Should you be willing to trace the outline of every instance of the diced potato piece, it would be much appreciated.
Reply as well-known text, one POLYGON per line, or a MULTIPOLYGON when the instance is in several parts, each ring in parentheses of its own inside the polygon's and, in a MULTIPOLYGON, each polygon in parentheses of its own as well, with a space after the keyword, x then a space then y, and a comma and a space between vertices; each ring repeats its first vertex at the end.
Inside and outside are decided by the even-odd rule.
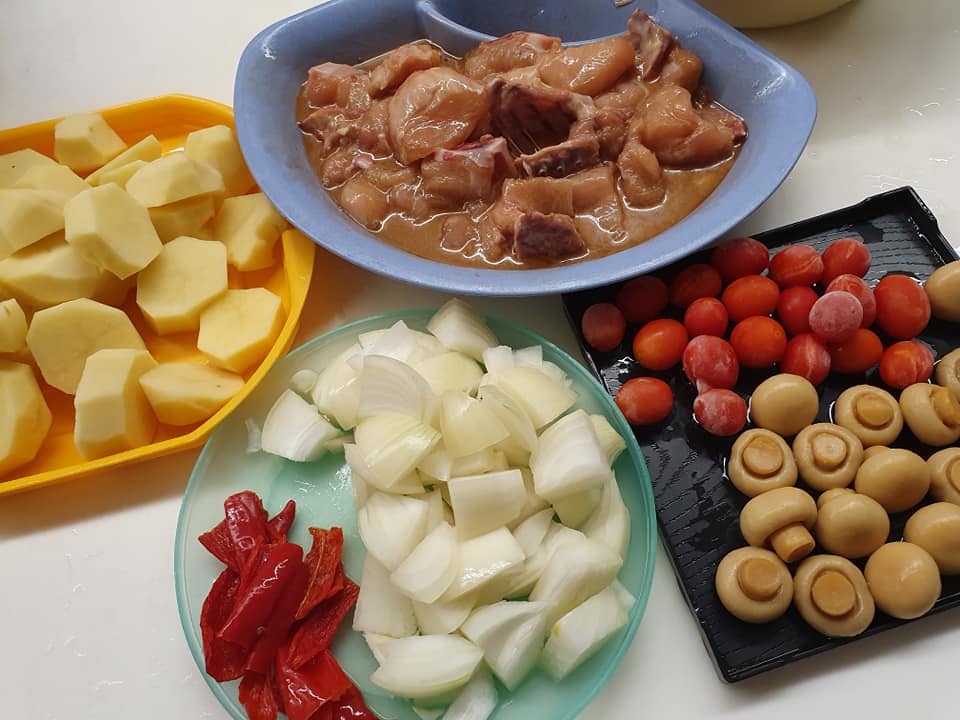
POLYGON ((153 135, 149 135, 128 148, 86 177, 86 182, 94 186, 107 183, 106 175, 121 168, 137 162, 145 164, 160 157, 162 153, 162 146, 159 140, 153 135))
POLYGON ((76 412, 74 440, 78 452, 85 458, 99 457, 141 446, 151 442, 156 426, 156 419, 139 382, 141 376, 157 365, 148 351, 131 349, 104 349, 90 355, 85 364, 74 399, 76 412))
POLYGON ((0 155, 0 188, 13 187, 17 180, 30 168, 41 166, 53 166, 57 165, 56 161, 30 148, 27 148, 0 155))
POLYGON ((244 193, 252 188, 254 181, 246 165, 238 142, 232 129, 224 125, 217 125, 192 132, 186 138, 184 150, 188 157, 198 162, 205 163, 217 169, 222 175, 228 197, 244 193))
POLYGON ((158 419, 164 423, 180 426, 202 422, 211 416, 242 388, 244 381, 242 377, 225 371, 196 363, 184 362, 162 363, 140 377, 140 384, 158 419))
POLYGON ((29 365, 4 360, 0 360, 0 476, 32 460, 36 455, 48 432, 52 422, 52 415, 42 395, 33 370, 29 365))
POLYGON ((226 198, 215 220, 213 237, 226 245, 228 262, 241 271, 255 270, 270 266, 273 262, 273 248, 280 235, 288 226, 286 221, 276 210, 263 193, 226 198))
POLYGON ((0 302, 0 353, 18 353, 24 348, 27 329, 27 323, 25 313, 16 299, 11 298, 0 302))
POLYGON ((101 115, 94 113, 83 113, 66 117, 55 125, 54 132, 54 155, 57 161, 75 170, 85 171, 100 167, 118 155, 126 148, 126 144, 108 124, 101 115))
POLYGON ((64 228, 64 205, 68 198, 61 193, 43 190, 20 188, 0 189, 0 260, 64 228))
POLYGON ((202 195, 161 206, 149 208, 149 214, 161 241, 165 243, 177 237, 184 235, 195 237, 197 232, 214 216, 215 208, 213 198, 209 195, 202 195))
POLYGON ((129 318, 123 311, 86 298, 81 298, 36 312, 27 331, 26 340, 44 379, 50 385, 69 394, 75 394, 87 357, 100 350, 114 348, 144 349, 144 344, 129 318))
POLYGON ((127 184, 132 176, 143 167, 147 165, 147 162, 142 160, 135 160, 129 163, 107 170, 103 174, 99 176, 99 182, 88 184, 99 186, 114 183, 125 189, 127 184))
POLYGON ((64 165, 48 165, 42 164, 30 168, 15 182, 15 187, 42 190, 48 190, 61 193, 69 197, 73 196, 89 188, 89 185, 68 167, 64 165))
POLYGON ((127 191, 144 206, 149 208, 168 204, 199 195, 214 194, 221 194, 225 191, 223 178, 217 170, 206 164, 193 161, 183 152, 171 154, 150 162, 139 170, 127 183, 127 191))
POLYGON ((199 328, 201 311, 227 290, 227 273, 226 250, 222 243, 182 236, 167 243, 153 262, 137 276, 137 302, 147 321, 157 333, 163 335, 178 332, 194 331, 199 328))
POLYGON ((108 270, 118 277, 124 279, 146 267, 160 252, 162 245, 149 217, 148 211, 128 193, 115 184, 108 184, 87 190, 71 199, 64 208, 66 241, 73 246, 89 261, 108 270))
POLYGON ((280 297, 263 288, 252 288, 239 290, 229 289, 201 313, 197 346, 214 364, 234 372, 242 372, 263 358, 279 333, 283 323, 283 315, 280 297))

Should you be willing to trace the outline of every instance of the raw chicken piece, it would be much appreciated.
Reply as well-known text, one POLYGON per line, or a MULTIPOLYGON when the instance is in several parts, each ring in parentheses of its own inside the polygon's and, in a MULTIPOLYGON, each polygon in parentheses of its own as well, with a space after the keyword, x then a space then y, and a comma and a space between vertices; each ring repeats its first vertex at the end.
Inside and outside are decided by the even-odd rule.
POLYGON ((467 201, 488 198, 492 192, 496 178, 515 174, 515 168, 505 140, 488 135, 474 142, 465 144, 453 149, 440 149, 421 163, 422 190, 434 207, 450 209, 457 208, 467 201))
POLYGON ((532 211, 521 215, 517 220, 514 230, 514 252, 519 259, 526 260, 537 258, 548 259, 556 259, 582 253, 586 250, 586 246, 579 234, 571 217, 560 214, 548 214, 532 211))
POLYGON ((594 99, 596 107, 595 120, 595 128, 600 146, 600 157, 605 160, 614 160, 622 150, 628 126, 636 111, 642 107, 650 93, 648 85, 640 80, 634 73, 594 99))
POLYGON ((463 70, 466 75, 477 80, 482 80, 495 73, 502 73, 518 68, 533 66, 542 56, 561 49, 561 42, 559 38, 526 32, 513 32, 496 39, 481 43, 464 56, 463 70))
POLYGON ((388 197, 362 176, 355 176, 342 187, 340 202, 344 209, 355 221, 371 230, 378 230, 389 211, 388 197))
POLYGON ((364 177, 383 192, 387 192, 392 188, 399 185, 416 185, 418 181, 416 169, 402 164, 393 158, 389 157, 368 161, 363 169, 364 177))
POLYGON ((449 252, 464 254, 469 254, 469 248, 476 247, 480 244, 481 230, 468 214, 454 214, 445 218, 441 227, 441 239, 440 244, 443 249, 449 252))
POLYGON ((354 145, 345 145, 335 150, 325 158, 321 167, 320 178, 322 185, 328 189, 340 186, 362 169, 365 160, 369 160, 371 156, 361 153, 354 145))
POLYGON ((309 68, 305 91, 306 98, 312 107, 321 107, 327 105, 335 105, 345 108, 350 104, 352 95, 356 93, 357 86, 365 93, 368 76, 367 72, 349 65, 328 62, 309 68))
POLYGON ((599 164, 599 141, 595 133, 589 136, 576 138, 544 148, 534 153, 521 156, 518 161, 525 175, 533 177, 563 177, 599 164))
POLYGON ((636 9, 628 21, 628 36, 636 52, 635 62, 640 77, 645 80, 655 78, 660 71, 664 60, 674 41, 673 35, 667 30, 655 22, 644 12, 636 9))
POLYGON ((728 129, 733 133, 734 138, 734 142, 739 142, 745 139, 747 134, 747 128, 743 119, 719 105, 711 103, 697 110, 702 119, 728 129))
POLYGON ((629 69, 633 67, 635 58, 633 47, 626 37, 614 37, 592 43, 568 48, 547 58, 539 64, 539 75, 544 82, 552 87, 590 96, 596 95, 610 88, 629 69))
POLYGON ((567 139, 576 116, 571 104, 571 95, 569 91, 555 89, 540 83, 532 85, 498 79, 492 83, 490 91, 490 110, 494 128, 522 153, 532 153, 543 147, 559 144, 567 139))
POLYGON ((627 138, 617 162, 621 178, 621 188, 625 201, 636 208, 652 207, 663 201, 665 193, 661 167, 656 155, 634 134, 627 138))
POLYGON ((622 213, 618 197, 616 179, 613 163, 606 164, 577 173, 567 178, 571 185, 574 212, 578 215, 590 215, 602 230, 608 233, 620 233, 622 229, 622 213))
POLYGON ((676 167, 701 167, 711 165, 729 156, 733 149, 737 135, 732 127, 737 123, 715 111, 698 110, 693 107, 689 91, 678 86, 667 84, 650 98, 642 115, 639 138, 644 145, 654 152, 661 164, 676 167))
POLYGON ((674 44, 668 54, 660 72, 660 82, 678 85, 693 93, 700 84, 703 68, 703 64, 700 58, 694 53, 682 47, 678 44, 674 44))
POLYGON ((426 42, 422 41, 403 45, 389 52, 377 66, 370 72, 369 87, 369 92, 372 97, 377 97, 398 87, 412 73, 440 65, 442 56, 438 48, 426 42))
POLYGON ((377 157, 383 157, 391 155, 392 151, 389 140, 388 102, 384 100, 375 100, 368 110, 355 122, 355 131, 357 143, 361 148, 377 157))
POLYGON ((495 224, 504 234, 511 235, 518 217, 526 212, 535 211, 545 214, 560 214, 572 217, 574 213, 573 196, 573 187, 568 179, 539 178, 508 179, 503 184, 500 198, 491 208, 488 214, 495 224))
POLYGON ((300 129, 313 135, 322 143, 324 154, 328 154, 343 144, 355 130, 355 121, 345 116, 343 109, 337 106, 326 106, 315 110, 299 124, 300 129))

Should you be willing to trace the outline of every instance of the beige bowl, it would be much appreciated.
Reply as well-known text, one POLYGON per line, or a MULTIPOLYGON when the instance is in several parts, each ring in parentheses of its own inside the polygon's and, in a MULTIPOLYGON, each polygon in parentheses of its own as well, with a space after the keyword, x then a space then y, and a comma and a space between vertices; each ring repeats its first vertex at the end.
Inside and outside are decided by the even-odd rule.
POLYGON ((698 0, 701 5, 735 27, 742 28, 767 28, 793 24, 814 18, 827 13, 851 1, 852 0, 768 0, 764 3, 753 0, 698 0))

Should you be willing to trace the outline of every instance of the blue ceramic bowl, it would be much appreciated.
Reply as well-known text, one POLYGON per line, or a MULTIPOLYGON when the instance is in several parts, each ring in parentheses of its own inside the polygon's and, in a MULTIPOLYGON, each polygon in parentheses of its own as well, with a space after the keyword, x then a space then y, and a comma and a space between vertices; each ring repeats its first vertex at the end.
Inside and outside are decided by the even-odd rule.
POLYGON ((293 224, 323 247, 369 270, 416 284, 462 294, 517 296, 559 293, 602 285, 667 265, 713 242, 761 205, 781 183, 798 160, 813 127, 817 105, 811 88, 798 72, 690 0, 640 0, 618 8, 609 0, 564 0, 547 3, 489 0, 475 2, 444 0, 332 0, 272 25, 254 37, 241 55, 235 84, 234 103, 238 137, 248 164, 261 189, 293 224), (366 232, 336 206, 318 182, 308 161, 294 121, 295 98, 310 66, 326 61, 357 63, 406 42, 427 37, 456 54, 484 40, 519 28, 556 35, 575 43, 622 33, 634 8, 644 9, 704 59, 704 81, 722 103, 745 118, 751 133, 736 163, 715 191, 689 216, 654 238, 613 255, 547 269, 525 270, 480 269, 443 264, 406 253, 366 232))

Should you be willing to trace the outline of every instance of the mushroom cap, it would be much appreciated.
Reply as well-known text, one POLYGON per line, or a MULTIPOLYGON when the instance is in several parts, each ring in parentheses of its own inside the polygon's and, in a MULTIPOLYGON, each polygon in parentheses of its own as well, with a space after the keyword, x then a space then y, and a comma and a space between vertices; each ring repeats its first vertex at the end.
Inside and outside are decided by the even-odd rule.
POLYGON ((823 491, 847 486, 852 482, 863 459, 863 447, 859 438, 849 430, 841 426, 830 423, 816 423, 801 430, 794 440, 792 447, 794 456, 800 476, 808 485, 816 490, 823 491))
POLYGON ((852 488, 846 487, 842 488, 833 488, 825 491, 818 496, 817 501, 818 512, 828 502, 836 498, 856 494, 852 488))
POLYGON ((787 566, 771 551, 753 547, 743 547, 732 551, 723 558, 718 565, 715 577, 715 586, 722 604, 734 616, 748 623, 764 623, 773 621, 783 615, 789 607, 794 594, 793 581, 787 566))
POLYGON ((909 450, 898 448, 892 448, 863 462, 857 473, 854 485, 857 492, 872 497, 889 513, 899 512, 915 506, 923 499, 930 487, 930 470, 923 458, 909 450))
POLYGON ((900 404, 904 419, 915 436, 923 443, 934 446, 950 445, 960 439, 960 401, 952 391, 941 386, 927 383, 915 383, 904 389, 900 396, 900 404))
POLYGON ((871 555, 866 564, 864 574, 877 606, 890 616, 901 619, 912 619, 924 615, 935 603, 941 593, 941 580, 936 562, 926 550, 911 542, 892 542, 882 546, 871 555))
POLYGON ((884 445, 876 445, 864 449, 863 456, 863 461, 864 461, 887 450, 891 449, 884 445))
POLYGON ((875 500, 868 496, 851 492, 828 497, 819 507, 818 517, 813 529, 813 533, 818 543, 830 553, 852 559, 868 556, 886 542, 890 531, 889 517, 883 507, 875 500))
POLYGON ((960 261, 953 261, 934 270, 923 284, 930 303, 932 315, 943 320, 954 321, 960 320, 960 261))
POLYGON ((864 447, 876 445, 888 445, 896 440, 902 430, 903 416, 898 402, 889 392, 874 386, 862 384, 850 387, 839 395, 834 406, 834 419, 836 423, 850 430, 860 439, 864 447))
POLYGON ((727 473, 731 481, 739 491, 750 497, 754 497, 772 489, 796 485, 798 472, 797 466, 790 448, 783 438, 770 430, 755 427, 742 433, 733 444, 727 468, 727 473))
POLYGON ((829 637, 850 637, 860 634, 870 626, 875 614, 875 603, 863 574, 855 565, 845 558, 834 555, 821 554, 809 557, 802 561, 796 571, 794 579, 794 602, 803 619, 817 631, 829 637))
POLYGON ((751 397, 749 406, 751 419, 755 425, 772 431, 782 436, 792 436, 814 421, 819 410, 819 397, 815 387, 804 377, 786 373, 781 373, 768 378, 758 385, 751 397))
POLYGON ((937 502, 918 509, 908 520, 904 529, 904 540, 919 546, 928 552, 937 564, 941 575, 960 575, 960 506, 945 502, 937 502))
POLYGON ((950 447, 939 451, 930 456, 927 461, 931 474, 931 482, 930 493, 935 500, 954 503, 960 505, 960 448, 950 447))
POLYGON ((935 366, 935 377, 936 383, 949 389, 960 399, 960 347, 943 356, 935 366))
POLYGON ((767 542, 771 534, 789 525, 800 523, 809 529, 814 525, 817 517, 816 503, 808 493, 795 487, 784 487, 771 490, 755 497, 746 503, 740 514, 740 529, 745 540, 752 546, 763 547, 767 542))

